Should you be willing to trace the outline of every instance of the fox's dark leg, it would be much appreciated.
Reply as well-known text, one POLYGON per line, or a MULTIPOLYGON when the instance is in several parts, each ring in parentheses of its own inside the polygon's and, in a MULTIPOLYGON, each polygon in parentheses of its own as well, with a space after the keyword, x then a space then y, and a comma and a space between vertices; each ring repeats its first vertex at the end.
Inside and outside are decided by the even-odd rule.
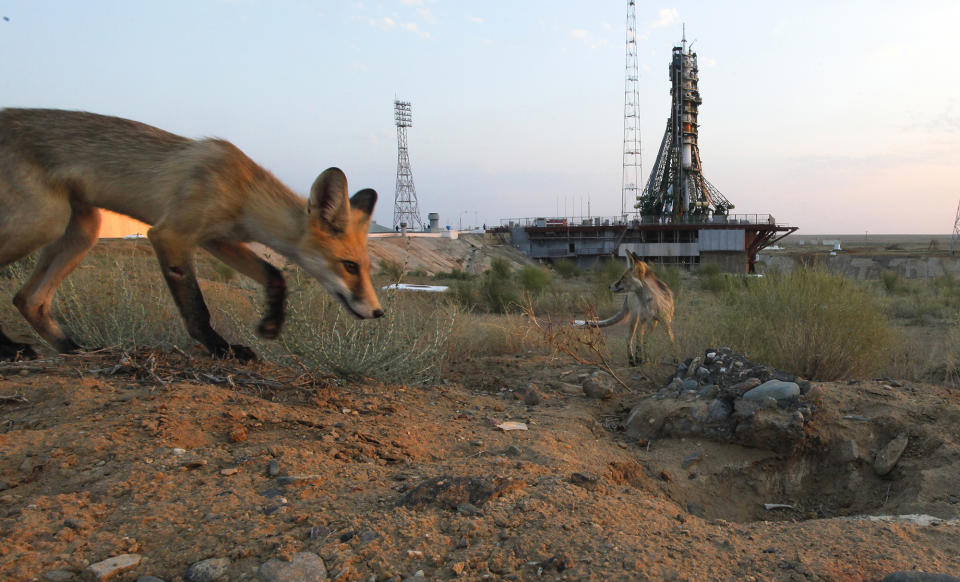
POLYGON ((51 315, 50 310, 52 297, 61 282, 77 265, 85 254, 97 241, 101 219, 99 210, 91 206, 75 203, 71 207, 72 212, 69 222, 61 237, 46 246, 40 253, 37 266, 29 279, 14 297, 14 303, 36 332, 61 353, 72 352, 80 349, 73 339, 66 335, 51 315))
POLYGON ((2 332, 0 328, 0 361, 15 361, 19 359, 36 359, 38 355, 29 344, 16 342, 12 340, 2 332))
POLYGON ((225 241, 218 241, 204 244, 204 248, 216 257, 233 268, 263 285, 266 291, 267 301, 265 313, 258 327, 259 335, 267 339, 275 339, 280 333, 285 316, 285 308, 286 286, 283 275, 279 270, 257 255, 244 244, 225 241))
POLYGON ((190 336, 204 345, 213 356, 222 358, 232 356, 242 361, 256 360, 256 354, 246 346, 230 344, 210 326, 210 314, 202 295, 193 266, 192 255, 192 245, 185 244, 183 235, 157 225, 148 230, 148 237, 156 252, 162 272, 177 306, 183 318, 190 336))

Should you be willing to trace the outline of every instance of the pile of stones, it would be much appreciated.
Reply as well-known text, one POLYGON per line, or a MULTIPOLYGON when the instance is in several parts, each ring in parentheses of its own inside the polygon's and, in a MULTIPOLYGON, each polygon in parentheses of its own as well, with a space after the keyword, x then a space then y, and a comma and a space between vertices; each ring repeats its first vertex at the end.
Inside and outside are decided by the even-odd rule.
POLYGON ((662 389, 633 407, 624 424, 628 432, 642 439, 662 438, 700 437, 785 453, 790 451, 803 439, 803 428, 814 412, 814 406, 804 397, 810 389, 810 383, 765 365, 749 362, 743 355, 734 354, 729 348, 707 349, 703 355, 689 359, 677 366, 676 372, 662 389))

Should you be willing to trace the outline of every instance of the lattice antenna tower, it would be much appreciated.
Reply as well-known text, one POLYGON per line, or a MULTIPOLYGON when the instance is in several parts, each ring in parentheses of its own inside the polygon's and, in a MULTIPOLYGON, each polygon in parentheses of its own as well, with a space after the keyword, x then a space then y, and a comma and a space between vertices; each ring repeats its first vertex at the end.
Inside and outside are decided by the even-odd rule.
POLYGON ((624 123, 621 215, 626 215, 629 208, 631 212, 639 194, 640 175, 642 175, 641 142, 639 124, 638 62, 637 57, 635 0, 628 0, 627 13, 626 36, 624 123))
POLYGON ((951 254, 957 254, 960 249, 960 202, 958 204, 952 236, 951 243, 951 254))
POLYGON ((412 111, 410 102, 395 100, 395 121, 397 129, 398 145, 398 155, 393 226, 395 230, 400 228, 401 223, 405 223, 407 228, 420 231, 425 230, 424 223, 419 213, 418 203, 409 157, 407 143, 407 128, 412 127, 412 111))

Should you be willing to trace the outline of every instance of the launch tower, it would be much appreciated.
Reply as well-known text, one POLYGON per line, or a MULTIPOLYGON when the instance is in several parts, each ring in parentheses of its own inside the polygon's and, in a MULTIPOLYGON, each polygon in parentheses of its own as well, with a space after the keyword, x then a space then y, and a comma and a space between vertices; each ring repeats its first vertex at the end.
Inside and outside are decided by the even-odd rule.
POLYGON ((698 76, 697 55, 687 48, 687 42, 684 36, 681 46, 674 47, 669 69, 671 84, 671 114, 655 161, 647 183, 635 206, 642 216, 677 221, 687 221, 694 217, 707 218, 714 215, 725 215, 734 207, 703 175, 698 142, 698 108, 702 101, 698 88, 698 76))

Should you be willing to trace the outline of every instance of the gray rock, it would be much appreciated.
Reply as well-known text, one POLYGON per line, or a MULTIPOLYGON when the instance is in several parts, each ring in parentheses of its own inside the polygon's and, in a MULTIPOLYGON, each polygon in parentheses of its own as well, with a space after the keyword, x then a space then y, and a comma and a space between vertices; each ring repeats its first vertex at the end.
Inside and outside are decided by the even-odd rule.
POLYGON ((712 422, 721 422, 726 420, 733 412, 733 408, 730 403, 724 400, 717 399, 710 402, 708 409, 709 420, 712 422))
POLYGON ((702 454, 699 452, 695 452, 686 456, 681 463, 681 468, 685 469, 693 464, 702 460, 702 454))
POLYGON ((476 516, 481 514, 481 511, 477 507, 472 504, 466 502, 460 504, 456 507, 456 511, 461 514, 467 516, 476 516))
POLYGON ((600 371, 596 371, 585 378, 582 382, 581 386, 585 395, 592 398, 605 399, 612 397, 614 380, 610 374, 600 371))
POLYGON ((888 474, 898 462, 908 443, 908 437, 904 434, 900 434, 885 445, 875 456, 873 467, 876 474, 880 476, 888 474))
POLYGON ((89 565, 84 572, 84 576, 89 580, 107 580, 121 573, 136 567, 141 562, 142 556, 135 554, 123 554, 89 565))
POLYGON ((520 448, 515 445, 510 445, 505 449, 503 454, 508 457, 516 458, 521 456, 523 452, 521 448, 520 448))
POLYGON ((699 385, 697 381, 691 378, 688 378, 682 381, 681 390, 696 390, 699 385))
POLYGON ((186 582, 213 582, 222 579, 226 574, 227 570, 231 563, 228 558, 210 558, 192 564, 188 569, 185 575, 186 582))
POLYGON ((542 398, 535 385, 530 384, 524 396, 524 401, 526 405, 532 406, 540 404, 542 402, 542 398))
POLYGON ((760 385, 761 381, 757 378, 751 377, 730 387, 730 391, 738 394, 742 394, 760 385))
POLYGON ((881 582, 960 582, 960 578, 945 574, 927 573, 916 571, 903 571, 886 575, 881 582))
POLYGON ((690 502, 692 503, 688 503, 686 507, 688 512, 692 515, 703 518, 705 514, 705 508, 698 504, 690 502))
POLYGON ((702 358, 698 356, 693 358, 685 372, 685 377, 688 378, 694 376, 697 370, 701 366, 702 358))
POLYGON ((702 378, 709 376, 710 372, 708 368, 701 366, 699 368, 698 366, 696 373, 697 377, 702 378))
POLYGON ((67 570, 53 570, 46 572, 43 576, 43 580, 50 582, 67 582, 75 579, 75 573, 67 570))
POLYGON ((851 462, 857 460, 859 457, 859 450, 856 441, 849 439, 838 444, 835 451, 835 455, 838 461, 842 463, 851 462))
POLYGON ((589 490, 595 490, 600 484, 600 477, 591 473, 582 473, 578 472, 572 474, 570 481, 574 484, 589 490))
POLYGON ((258 573, 264 582, 321 582, 327 579, 327 571, 322 559, 315 554, 307 552, 300 552, 293 555, 290 561, 284 561, 277 559, 271 559, 260 566, 258 573))
POLYGON ((718 390, 716 386, 712 384, 708 384, 701 387, 700 388, 697 393, 700 397, 705 398, 711 398, 717 396, 718 390))
POLYGON ((280 471, 279 466, 279 462, 275 459, 271 459, 268 464, 267 474, 271 477, 275 477, 279 475, 280 471))
POLYGON ((137 578, 136 582, 164 582, 164 580, 160 578, 153 576, 142 576, 137 578))
POLYGON ((734 411, 737 416, 744 417, 752 417, 760 407, 760 403, 756 400, 751 400, 739 399, 734 402, 734 411))
POLYGON ((770 380, 750 390, 743 395, 743 399, 748 400, 762 400, 769 397, 779 400, 791 399, 800 396, 800 387, 794 382, 786 382, 778 380, 770 380))

